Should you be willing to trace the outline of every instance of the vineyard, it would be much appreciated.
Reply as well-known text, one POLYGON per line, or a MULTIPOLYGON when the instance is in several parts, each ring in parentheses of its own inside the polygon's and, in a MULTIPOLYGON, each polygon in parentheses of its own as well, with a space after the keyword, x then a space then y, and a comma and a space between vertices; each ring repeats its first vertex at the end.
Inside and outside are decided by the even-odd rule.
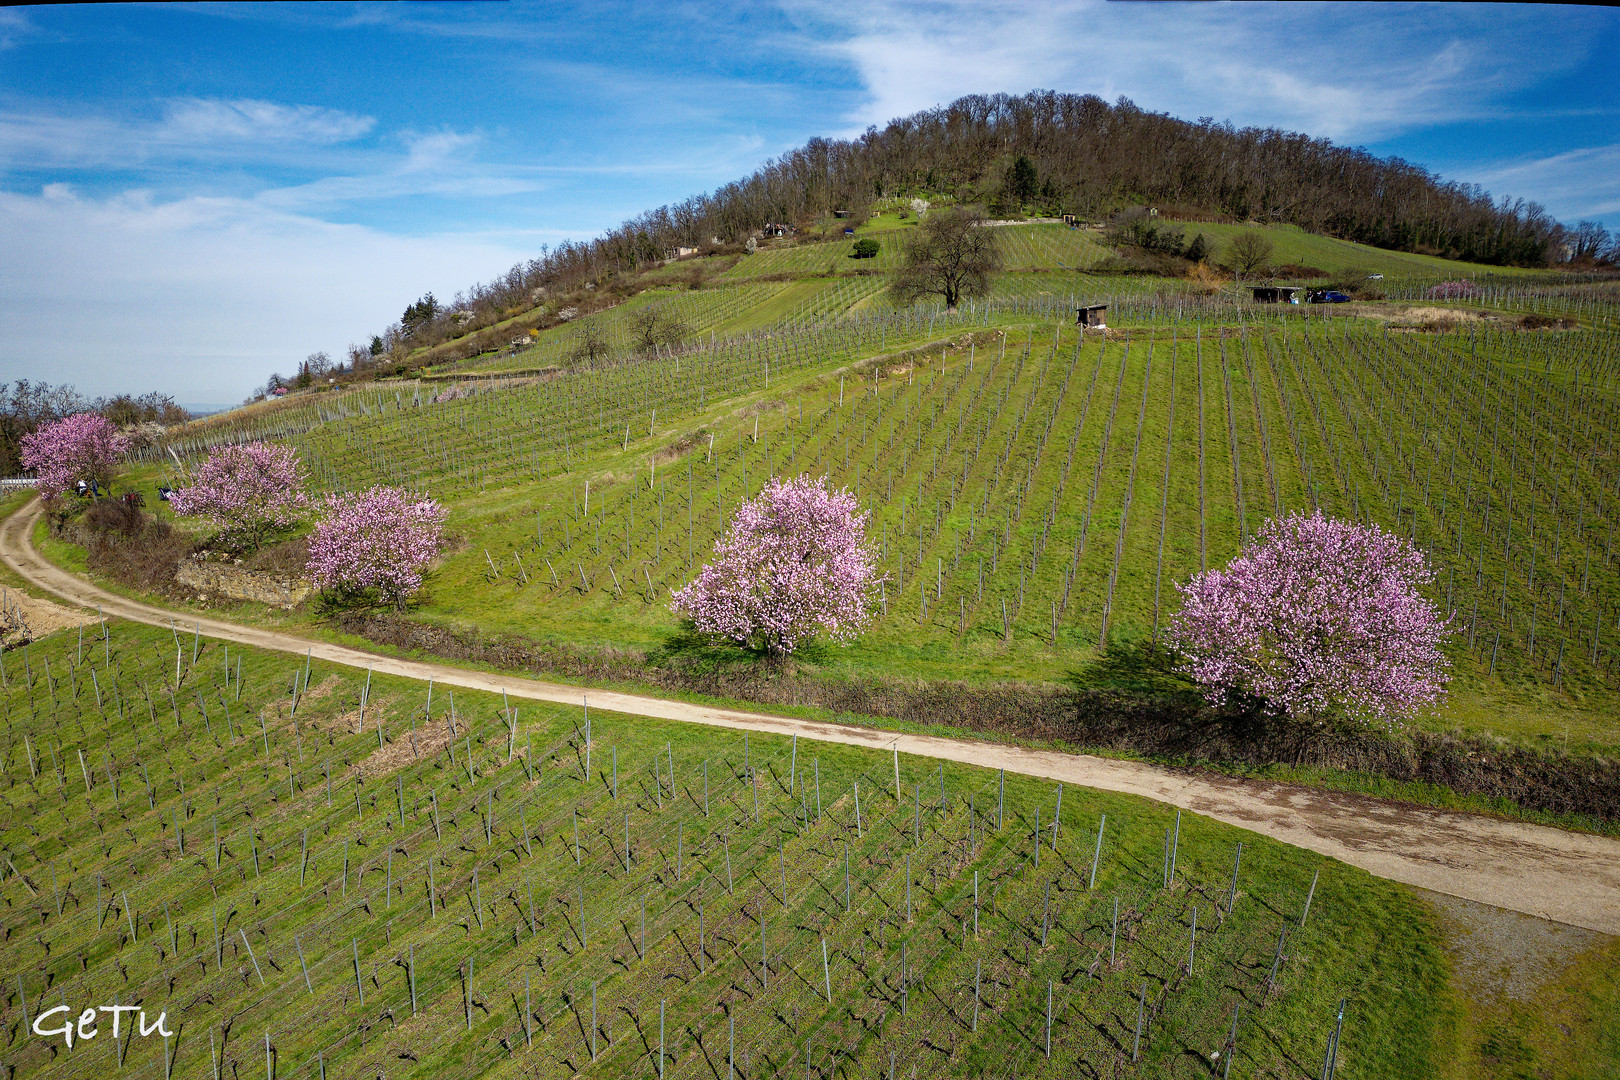
MULTIPOLYGON (((274 433, 298 446, 326 487, 398 482, 451 500, 467 546, 442 569, 427 615, 491 628, 648 644, 675 628, 666 599, 696 572, 734 507, 772 475, 825 474, 862 497, 886 574, 875 629, 840 662, 947 676, 967 672, 1055 678, 1113 642, 1153 639, 1176 604, 1175 582, 1227 559, 1266 516, 1310 507, 1396 529, 1428 550, 1440 571, 1433 596, 1456 621, 1453 649, 1463 686, 1559 695, 1578 739, 1611 746, 1616 734, 1605 721, 1620 673, 1620 572, 1613 528, 1620 515, 1615 338, 1597 331, 1539 335, 1483 326, 1445 334, 1394 334, 1308 313, 1220 327, 1147 296, 1138 301, 1158 325, 1077 341, 1074 331, 1031 322, 971 333, 984 308, 951 316, 887 312, 828 326, 738 339, 667 358, 435 403, 397 391, 340 399, 361 406, 274 433)), ((993 302, 1003 312, 1025 303, 1015 295, 993 302)))
POLYGON ((1142 802, 885 753, 690 728, 598 711, 508 702, 214 643, 183 631, 116 624, 56 636, 4 656, 0 690, 8 723, 3 763, 6 1061, 10 1077, 78 1077, 114 1071, 137 1078, 456 1076, 746 1077, 1185 1075, 1189 1057, 1221 1076, 1314 1077, 1332 1055, 1341 1077, 1429 1076, 1435 1066, 1432 1004, 1445 984, 1429 918, 1399 888, 1268 840, 1142 802), (114 1039, 107 1016, 72 1042, 24 1034, 36 1018, 49 1031, 87 1007, 139 1005, 114 1039))

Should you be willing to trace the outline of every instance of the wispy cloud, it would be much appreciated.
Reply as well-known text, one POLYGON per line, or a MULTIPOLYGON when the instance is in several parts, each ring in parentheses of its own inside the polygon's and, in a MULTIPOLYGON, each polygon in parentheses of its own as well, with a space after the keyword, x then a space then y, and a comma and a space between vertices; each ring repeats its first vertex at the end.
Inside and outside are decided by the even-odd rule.
POLYGON ((973 0, 941 0, 920 6, 887 0, 786 0, 811 43, 849 62, 868 94, 850 117, 856 129, 988 88, 1017 92, 1038 88, 1131 97, 1145 107, 1190 117, 1208 114, 1245 124, 1282 126, 1336 139, 1369 140, 1430 125, 1486 116, 1515 90, 1568 70, 1585 54, 1579 38, 1558 31, 1566 16, 1550 9, 1507 11, 1496 5, 1488 17, 1454 8, 1390 7, 1369 19, 1368 9, 1340 10, 1324 6, 1107 4, 1089 0, 1017 2, 986 6, 973 0))
POLYGON ((260 141, 322 145, 350 141, 368 133, 376 126, 374 118, 318 106, 281 104, 267 101, 242 99, 234 100, 185 98, 168 101, 162 122, 154 127, 152 136, 162 141, 180 145, 206 144, 221 141, 260 141))
POLYGON ((1497 190, 1532 191, 1556 218, 1568 222, 1586 218, 1611 221, 1620 220, 1620 144, 1609 144, 1482 166, 1461 172, 1461 179, 1497 190))
POLYGON ((186 98, 147 103, 145 116, 140 105, 117 112, 92 108, 69 109, 40 102, 25 103, 0 112, 0 168, 132 168, 166 161, 241 160, 259 161, 312 150, 321 151, 351 143, 374 130, 374 118, 323 107, 243 99, 230 100, 186 98))
POLYGON ((16 8, 0 8, 0 51, 10 48, 20 39, 36 32, 36 28, 26 13, 16 8))

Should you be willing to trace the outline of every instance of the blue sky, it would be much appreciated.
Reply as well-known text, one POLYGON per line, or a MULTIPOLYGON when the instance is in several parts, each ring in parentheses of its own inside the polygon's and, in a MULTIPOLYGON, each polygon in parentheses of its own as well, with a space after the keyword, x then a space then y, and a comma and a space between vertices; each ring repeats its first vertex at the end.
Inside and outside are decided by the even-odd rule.
POLYGON ((1298 130, 1419 163, 1442 175, 1543 204, 1564 222, 1593 217, 1620 228, 1620 94, 1614 76, 1620 17, 1613 9, 1516 5, 1112 4, 788 0, 784 3, 524 4, 0 8, 0 377, 72 382, 91 394, 160 389, 185 402, 231 402, 316 349, 336 355, 397 318, 406 304, 429 289, 444 299, 565 238, 585 238, 655 205, 714 188, 813 136, 841 136, 965 94, 1046 89, 1129 98, 1151 111, 1298 130))

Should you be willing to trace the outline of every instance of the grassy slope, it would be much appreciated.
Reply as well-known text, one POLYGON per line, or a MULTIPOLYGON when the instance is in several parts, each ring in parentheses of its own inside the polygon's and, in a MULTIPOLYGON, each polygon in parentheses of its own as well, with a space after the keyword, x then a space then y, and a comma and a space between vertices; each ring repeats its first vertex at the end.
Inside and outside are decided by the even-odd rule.
MULTIPOLYGON (((1579 747, 1614 746, 1613 698, 1604 669, 1591 670, 1578 633, 1615 600, 1616 574, 1601 522, 1614 494, 1603 424, 1615 409, 1613 389, 1575 391, 1564 339, 1509 337, 1421 339, 1329 331, 1256 337, 1246 353, 1238 339, 1190 343, 1179 326, 1173 364, 1162 330, 1155 332, 1151 375, 1140 337, 1130 353, 1112 344, 1103 363, 1094 344, 1075 359, 1069 337, 1053 345, 1049 329, 1012 327, 1012 357, 969 372, 962 348, 918 368, 884 367, 876 397, 864 390, 839 409, 837 382, 810 371, 742 399, 694 410, 665 397, 656 434, 637 435, 650 387, 598 379, 576 412, 588 419, 612 401, 618 410, 580 462, 540 461, 541 479, 514 483, 509 470, 458 467, 438 449, 493 463, 511 453, 524 409, 497 394, 436 407, 426 415, 358 416, 295 440, 330 477, 355 484, 372 478, 421 484, 453 503, 452 524, 469 542, 437 578, 427 618, 621 645, 652 645, 675 625, 662 600, 706 553, 728 507, 771 472, 824 471, 853 484, 873 508, 876 539, 890 539, 891 610, 855 648, 829 658, 839 668, 952 676, 1061 678, 1092 663, 1106 604, 1113 638, 1148 636, 1173 604, 1173 582, 1234 552, 1241 532, 1277 509, 1309 505, 1308 475, 1326 509, 1413 527, 1412 511, 1442 570, 1436 593, 1471 619, 1475 593, 1483 611, 1472 654, 1457 649, 1459 679, 1449 709, 1432 722, 1579 747), (1508 495, 1495 478, 1515 467, 1520 444, 1500 437, 1498 413, 1531 417, 1562 434, 1540 449, 1560 477, 1561 516, 1543 482, 1534 494, 1544 525, 1584 504, 1579 544, 1571 521, 1537 536, 1538 585, 1532 598, 1524 503, 1512 560, 1500 557, 1508 495), (702 447, 670 458, 663 450, 692 430, 715 434, 718 462, 702 447), (920 564, 915 547, 915 467, 924 466, 926 531, 920 564), (950 577, 921 620, 919 574, 935 577, 942 559, 950 577), (1019 607, 1019 568, 1039 536, 1046 543, 1019 607), (1107 600, 1127 482, 1131 495, 1113 602, 1107 600), (571 581, 584 569, 588 589, 541 585, 545 558, 571 581), (1425 406, 1382 394, 1400 385, 1424 385, 1425 406), (1071 585, 1066 584, 1080 521, 1090 521, 1071 585), (1508 572, 1508 620, 1489 618, 1508 572), (656 491, 645 488, 648 456, 663 455, 656 491), (1054 648, 1049 608, 1069 591, 1054 648), (1009 600, 1013 647, 1001 635, 1000 599, 1009 600), (999 411, 980 448, 976 428, 994 403, 999 411), (1531 610, 1541 612, 1534 660, 1529 655, 1531 610), (1169 428, 1171 370, 1177 377, 1175 427, 1169 428), (1560 642, 1567 651, 1556 688, 1551 679, 1560 642), (686 528, 688 471, 693 496, 691 545, 686 528), (1567 406, 1588 411, 1571 426, 1559 414, 1567 406), (596 493, 586 522, 583 499, 587 479, 596 493), (1020 477, 1031 485, 1021 501, 1009 482, 1020 477), (988 565, 983 595, 976 579, 981 555, 988 565), (491 581, 485 550, 504 567, 491 581), (1439 427, 1424 409, 1450 409, 1439 427), (1163 488, 1165 449, 1170 453, 1170 487, 1163 488), (1157 567, 1162 507, 1165 556, 1157 567), (1204 454, 1200 516, 1199 428, 1204 454), (390 446, 385 431, 410 434, 390 446)), ((674 374, 663 362, 632 369, 657 382, 674 374)))
MULTIPOLYGON (((1174 604, 1173 583, 1205 565, 1219 565, 1266 514, 1310 504, 1416 530, 1442 569, 1436 595, 1481 627, 1456 655, 1459 676, 1448 711, 1430 722, 1579 747, 1616 744, 1610 653, 1591 667, 1586 628, 1617 600, 1612 544, 1600 531, 1617 493, 1611 449, 1601 435, 1617 414, 1612 378, 1575 374, 1614 349, 1609 335, 1408 338, 1284 320, 1294 330, 1239 339, 1190 322, 1126 308, 1110 321, 1135 329, 1135 349, 1080 354, 1010 305, 1066 303, 1066 297, 1164 288, 1162 279, 1112 279, 1052 270, 1005 275, 996 287, 1004 314, 975 317, 1004 327, 1014 356, 968 374, 966 350, 882 367, 878 394, 854 393, 838 408, 839 383, 824 374, 846 359, 941 335, 919 325, 836 334, 841 311, 883 312, 882 277, 815 277, 702 290, 656 290, 592 318, 622 321, 630 307, 665 303, 718 336, 755 334, 712 374, 701 359, 661 360, 419 410, 362 394, 336 400, 368 402, 297 436, 294 410, 278 414, 325 487, 387 480, 425 488, 448 500, 466 547, 444 567, 426 618, 620 645, 654 645, 674 626, 662 598, 691 575, 736 499, 772 472, 827 472, 867 500, 891 577, 889 610, 857 647, 824 658, 837 669, 975 677, 1058 678, 1094 667, 1106 617, 1111 641, 1150 636, 1174 604), (1511 473, 1540 478, 1530 494, 1544 527, 1529 545, 1524 496, 1498 483, 1511 473), (583 570, 585 590, 550 586, 545 560, 576 584, 583 570), (917 587, 925 576, 938 580, 924 619, 917 587), (1556 479, 1520 467, 1531 447, 1556 479), (1000 602, 1008 600, 1012 642, 1003 638, 1000 602), (752 377, 775 355, 767 389, 752 377), (646 488, 649 458, 658 458, 657 488, 646 488), (917 549, 918 496, 927 521, 917 549), (695 433, 697 449, 669 449, 695 433), (1531 441, 1538 424, 1556 438, 1531 441), (586 519, 584 484, 596 493, 586 519), (1401 389, 1421 387, 1417 405, 1401 389)), ((1281 228, 1280 257, 1323 263, 1354 246, 1281 228)), ((1052 226, 1019 226, 998 234, 1027 247, 1086 241, 1083 233, 1052 226)), ((1424 257, 1355 252, 1366 269, 1425 266, 1424 257)), ((556 359, 565 340, 554 330, 510 364, 556 359)), ((736 258, 731 274, 769 269, 770 260, 828 244, 736 258)), ((1434 259, 1453 277, 1472 269, 1434 259)))
POLYGON ((1307 232, 1295 226, 1264 226, 1192 222, 1170 222, 1183 230, 1188 241, 1201 232, 1211 244, 1216 258, 1220 259, 1227 245, 1240 234, 1257 233, 1274 243, 1273 263, 1316 267, 1336 276, 1358 270, 1365 274, 1382 273, 1389 277, 1457 278, 1491 276, 1531 278, 1538 272, 1519 268, 1490 266, 1406 252, 1396 252, 1307 232))
MULTIPOLYGON (((18 870, 0 880, 11 926, 0 952, 28 996, 28 1007, 138 999, 182 1031, 177 1043, 129 1039, 121 1068, 134 1078, 162 1076, 166 1051, 182 1076, 207 1071, 211 1035, 228 1072, 259 1069, 268 1033, 280 1075, 315 1075, 315 1051, 338 1076, 380 1067, 397 1076, 651 1076, 659 1000, 665 1001, 671 1076, 709 1076, 732 1013, 746 1075, 766 1074, 836 1047, 864 1075, 897 1059, 928 1074, 1071 1075, 1083 1060, 1104 1066, 1128 1040, 1142 982, 1160 1011, 1148 1028, 1139 1075, 1180 1076, 1184 1056, 1218 1048, 1240 1000, 1239 1061, 1244 1075, 1288 1076, 1320 1059, 1327 1014, 1341 996, 1351 1001, 1340 1059, 1345 1075, 1426 1077, 1436 1071, 1451 1009, 1432 916, 1402 888, 1241 831, 1184 816, 1174 890, 1160 887, 1167 811, 1144 801, 1071 790, 1063 797, 1062 831, 1033 864, 1032 829, 1051 822, 1055 794, 1047 785, 1010 778, 999 830, 995 773, 902 759, 903 799, 893 798, 891 761, 881 753, 726 735, 592 710, 592 768, 584 769, 581 710, 523 705, 509 734, 498 698, 437 693, 428 722, 421 685, 377 677, 361 725, 359 673, 315 667, 295 709, 296 658, 182 642, 179 687, 165 630, 116 624, 107 643, 58 635, 29 648, 30 687, 13 652, 0 695, 12 720, 4 752, 5 847, 18 870), (1290 935, 1277 994, 1260 994, 1281 925, 1297 918, 1316 867, 1323 869, 1305 929, 1290 935), (1102 948, 1115 897, 1123 917, 1118 970, 1084 974, 1102 948), (1221 919, 1236 840, 1244 854, 1234 916, 1221 919), (1056 979, 1052 1060, 1042 1054, 1046 978, 1056 979), (1095 820, 1109 818, 1095 890, 1088 889, 1095 820), (598 1061, 588 1063, 590 987, 599 999, 598 1061), (758 983, 761 914, 773 963, 769 989, 758 983), (1179 972, 1196 907, 1200 934, 1192 974, 1179 972), (979 1029, 970 1031, 974 964, 983 971, 979 1029), (824 1001, 820 941, 828 942, 834 1002, 824 1001), (843 850, 851 851, 852 912, 843 911, 843 850), (914 990, 899 1016, 902 947, 914 990), (983 898, 977 940, 971 928, 975 870, 983 898), (1050 894, 1053 916, 1045 949, 1037 915, 1050 894), (945 814, 927 805, 944 780, 951 802, 945 814), (453 757, 442 741, 453 712, 459 720, 453 757), (648 956, 639 957, 641 902, 646 902, 648 956), (525 1047, 525 979, 535 1026, 525 1047)), ((62 1055, 29 1038, 8 1059, 19 1077, 83 1076, 115 1065, 119 1051, 103 1037, 62 1055)), ((24 1004, 8 987, 6 1021, 19 1025, 24 1004)))

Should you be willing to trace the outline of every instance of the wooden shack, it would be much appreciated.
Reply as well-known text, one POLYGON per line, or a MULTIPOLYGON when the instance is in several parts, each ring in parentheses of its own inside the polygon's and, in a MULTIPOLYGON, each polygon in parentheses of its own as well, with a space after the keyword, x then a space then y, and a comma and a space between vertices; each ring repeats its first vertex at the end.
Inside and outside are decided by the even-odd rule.
POLYGON ((1304 290, 1300 287, 1274 286, 1257 286, 1252 288, 1254 303, 1279 303, 1296 304, 1300 303, 1299 293, 1304 290))
POLYGON ((1081 306, 1077 308, 1077 325, 1088 328, 1106 329, 1105 317, 1108 305, 1081 306))

